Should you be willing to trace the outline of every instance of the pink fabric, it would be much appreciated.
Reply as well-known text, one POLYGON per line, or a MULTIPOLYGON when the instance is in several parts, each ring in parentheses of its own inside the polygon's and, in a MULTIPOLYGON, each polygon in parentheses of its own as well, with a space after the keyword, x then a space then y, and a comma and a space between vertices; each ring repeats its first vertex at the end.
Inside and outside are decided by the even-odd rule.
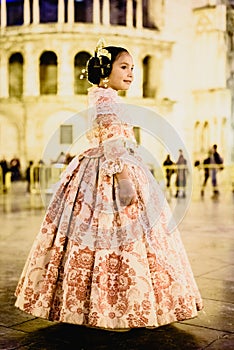
POLYGON ((123 111, 115 91, 111 89, 94 88, 89 92, 95 111, 92 118, 92 129, 89 134, 93 147, 73 159, 63 174, 48 209, 21 276, 16 292, 16 306, 33 315, 51 320, 104 328, 156 327, 176 321, 188 319, 196 316, 198 310, 202 309, 202 301, 185 251, 178 231, 173 222, 171 211, 157 183, 148 169, 136 152, 129 152, 126 146, 126 140, 134 143, 132 127, 122 116, 123 111), (128 167, 129 175, 137 194, 137 203, 127 207, 121 207, 118 198, 118 188, 114 174, 121 171, 124 164, 128 167))

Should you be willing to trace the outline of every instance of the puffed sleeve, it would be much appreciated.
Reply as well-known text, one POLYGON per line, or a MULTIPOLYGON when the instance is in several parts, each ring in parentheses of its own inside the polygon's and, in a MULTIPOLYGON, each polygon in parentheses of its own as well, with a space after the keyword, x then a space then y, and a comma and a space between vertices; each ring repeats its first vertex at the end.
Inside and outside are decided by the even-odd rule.
POLYGON ((99 141, 102 142, 105 160, 102 165, 101 170, 105 175, 112 176, 113 174, 122 172, 124 165, 128 163, 129 153, 125 147, 127 132, 128 128, 133 128, 131 126, 124 122, 119 118, 119 115, 121 107, 116 103, 115 103, 106 96, 98 99, 96 105, 96 121, 99 132, 99 141))

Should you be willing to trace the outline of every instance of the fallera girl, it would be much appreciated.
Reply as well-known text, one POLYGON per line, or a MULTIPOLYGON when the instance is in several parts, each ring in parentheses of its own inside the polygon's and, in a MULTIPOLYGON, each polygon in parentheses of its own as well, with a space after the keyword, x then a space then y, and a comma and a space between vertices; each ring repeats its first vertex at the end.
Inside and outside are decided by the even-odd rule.
POLYGON ((127 50, 120 47, 109 46, 97 48, 93 57, 88 61, 87 68, 88 79, 93 85, 88 92, 90 120, 92 127, 87 134, 91 147, 75 157, 63 173, 57 188, 47 209, 45 216, 22 273, 16 292, 16 306, 29 314, 50 320, 116 331, 121 331, 142 327, 156 328, 163 325, 196 317, 198 312, 202 307, 202 300, 193 275, 178 229, 170 230, 169 223, 172 219, 171 210, 157 182, 137 152, 133 129, 123 103, 118 94, 118 90, 128 90, 133 80, 133 58, 127 50))

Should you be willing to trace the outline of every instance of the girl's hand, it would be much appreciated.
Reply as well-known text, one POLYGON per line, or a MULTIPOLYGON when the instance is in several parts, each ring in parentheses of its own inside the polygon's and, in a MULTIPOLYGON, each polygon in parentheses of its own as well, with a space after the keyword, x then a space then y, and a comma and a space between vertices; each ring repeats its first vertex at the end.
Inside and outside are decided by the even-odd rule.
POLYGON ((136 201, 137 198, 136 193, 134 189, 130 180, 126 179, 119 179, 118 183, 119 191, 119 197, 121 206, 128 206, 132 204, 136 201))

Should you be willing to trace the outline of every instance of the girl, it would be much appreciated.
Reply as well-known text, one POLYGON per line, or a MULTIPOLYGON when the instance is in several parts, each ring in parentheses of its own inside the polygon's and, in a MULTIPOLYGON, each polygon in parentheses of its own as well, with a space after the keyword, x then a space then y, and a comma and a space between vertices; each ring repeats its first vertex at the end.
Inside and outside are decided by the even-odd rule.
POLYGON ((118 90, 128 90, 133 80, 133 59, 125 48, 111 46, 97 49, 94 55, 87 64, 88 81, 97 85, 89 89, 89 103, 92 128, 88 134, 92 147, 80 155, 74 158, 62 175, 59 185, 50 203, 40 230, 28 258, 16 291, 16 306, 30 314, 51 320, 117 331, 140 327, 158 327, 175 321, 193 318, 202 307, 202 301, 189 264, 179 233, 176 228, 171 232, 169 226, 172 220, 170 209, 157 183, 151 173, 136 152, 134 134, 118 94, 118 90))

